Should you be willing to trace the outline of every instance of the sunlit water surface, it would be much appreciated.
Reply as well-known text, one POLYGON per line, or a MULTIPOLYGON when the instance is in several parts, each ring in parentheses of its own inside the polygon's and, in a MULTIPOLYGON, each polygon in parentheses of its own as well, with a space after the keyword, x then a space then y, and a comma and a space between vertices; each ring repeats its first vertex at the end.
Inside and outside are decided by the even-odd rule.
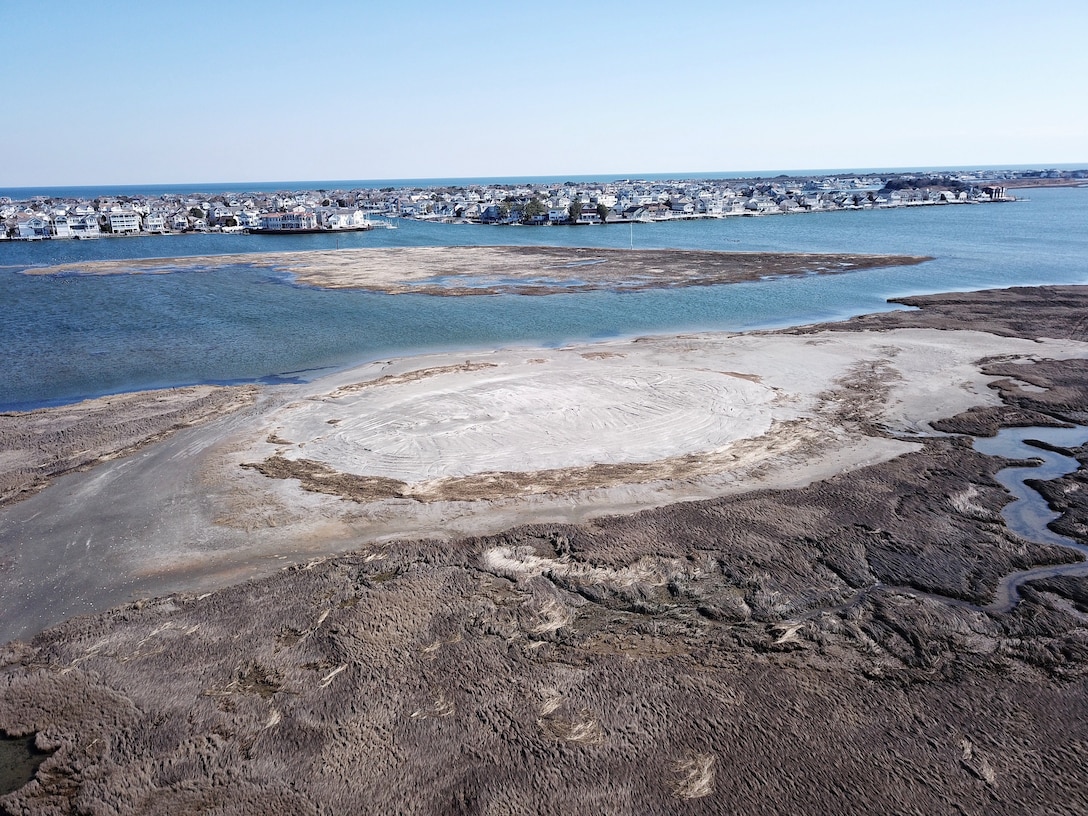
POLYGON ((0 410, 18 410, 109 393, 193 383, 304 379, 349 364, 431 350, 472 350, 518 345, 559 345, 567 342, 695 330, 740 330, 832 320, 889 308, 887 298, 909 294, 1048 283, 1088 283, 1088 189, 1028 190, 1029 201, 1007 204, 929 207, 671 223, 582 227, 483 227, 398 221, 399 229, 350 234, 277 237, 237 235, 154 236, 83 241, 0 242, 0 339, 0 410), (293 285, 285 275, 248 265, 161 275, 79 276, 28 276, 20 271, 30 267, 93 260, 356 247, 448 245, 531 245, 773 251, 931 254, 936 260, 918 266, 720 286, 622 293, 596 292, 535 297, 517 295, 445 297, 320 290, 293 285))

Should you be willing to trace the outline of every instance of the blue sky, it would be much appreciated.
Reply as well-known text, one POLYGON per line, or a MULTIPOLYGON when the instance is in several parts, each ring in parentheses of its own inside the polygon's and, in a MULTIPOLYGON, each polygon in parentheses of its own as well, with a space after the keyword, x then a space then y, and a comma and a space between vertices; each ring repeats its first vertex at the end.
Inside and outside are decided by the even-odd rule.
POLYGON ((0 108, 0 187, 20 186, 774 170, 850 167, 1028 165, 1088 162, 1088 50, 1079 42, 1088 28, 1088 4, 1082 0, 898 2, 654 2, 594 0, 529 3, 243 2, 217 4, 0 2, 0 52, 5 78, 0 108))

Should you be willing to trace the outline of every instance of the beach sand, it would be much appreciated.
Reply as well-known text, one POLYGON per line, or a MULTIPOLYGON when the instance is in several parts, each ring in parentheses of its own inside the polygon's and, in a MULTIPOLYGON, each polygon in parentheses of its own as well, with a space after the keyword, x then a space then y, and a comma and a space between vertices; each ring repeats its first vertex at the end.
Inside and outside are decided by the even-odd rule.
MULTIPOLYGON (((0 649, 0 728, 56 750, 33 783, 0 802, 10 808, 60 806, 75 794, 129 813, 218 807, 236 813, 369 807, 426 813, 519 811, 605 812, 940 811, 954 801, 970 812, 1056 809, 1085 798, 1088 588, 1078 576, 1034 582, 1008 614, 985 610, 1003 575, 1032 565, 1072 562, 1070 552, 1009 534, 998 513, 1006 497, 992 475, 1002 465, 951 433, 1088 418, 1088 347, 1080 327, 1088 291, 1065 287, 918 299, 922 309, 785 332, 657 337, 554 349, 516 349, 382 361, 306 384, 266 388, 255 404, 56 482, 0 512, 0 537, 9 559, 1 573, 6 637, 41 636, 0 649), (59 621, 75 613, 150 595, 104 614, 59 621)), ((1050 489, 1074 537, 1088 530, 1088 491, 1076 473, 1050 489)))

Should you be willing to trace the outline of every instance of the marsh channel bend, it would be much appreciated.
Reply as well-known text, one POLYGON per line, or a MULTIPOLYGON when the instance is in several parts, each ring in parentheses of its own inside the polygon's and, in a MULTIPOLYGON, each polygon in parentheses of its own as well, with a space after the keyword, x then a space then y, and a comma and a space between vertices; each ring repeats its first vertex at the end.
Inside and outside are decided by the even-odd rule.
MULTIPOLYGON (((1088 557, 1088 545, 1054 531, 1047 525, 1061 515, 1052 510, 1042 495, 1025 482, 1032 480, 1049 481, 1077 471, 1080 464, 1075 458, 1027 443, 1031 439, 1059 448, 1075 448, 1088 442, 1088 427, 1078 426, 1063 428, 1033 426, 1002 429, 996 436, 987 438, 976 437, 973 442, 974 448, 983 454, 1017 460, 1036 460, 1038 464, 1024 466, 1018 465, 1002 469, 995 477, 1015 498, 1002 509, 1002 515, 1010 530, 1022 537, 1035 542, 1069 548, 1088 557)), ((1007 575, 999 585, 993 603, 987 608, 991 611, 1003 612, 1012 608, 1019 599, 1019 587, 1028 581, 1066 575, 1088 575, 1088 563, 1080 561, 1075 563, 1037 567, 1007 575)))

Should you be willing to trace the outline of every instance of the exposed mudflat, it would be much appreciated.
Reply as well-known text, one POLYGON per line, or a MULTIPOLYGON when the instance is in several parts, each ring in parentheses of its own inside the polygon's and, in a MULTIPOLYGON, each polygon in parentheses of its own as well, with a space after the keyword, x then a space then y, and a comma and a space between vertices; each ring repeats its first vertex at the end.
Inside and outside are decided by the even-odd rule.
POLYGON ((325 288, 349 288, 396 294, 410 293, 451 296, 501 294, 541 295, 599 290, 635 290, 733 283, 772 277, 844 273, 868 268, 913 265, 930 259, 918 256, 887 255, 591 249, 540 247, 396 247, 113 261, 79 262, 27 270, 27 274, 129 274, 203 270, 240 265, 267 267, 291 274, 298 283, 325 288))
POLYGON ((194 386, 109 396, 62 407, 0 414, 0 505, 25 498, 41 489, 58 475, 88 468, 96 464, 128 454, 183 428, 197 425, 252 404, 258 391, 254 386, 229 387, 194 386))
MULTIPOLYGON (((1006 462, 976 453, 967 439, 928 432, 983 433, 1004 425, 1078 422, 1088 416, 1088 352, 1081 327, 1088 290, 1066 287, 927 298, 920 312, 892 313, 799 333, 659 339, 579 349, 390 363, 341 375, 234 424, 200 471, 234 509, 217 523, 281 546, 320 518, 360 544, 351 555, 321 555, 271 576, 205 595, 177 593, 74 619, 0 650, 0 729, 55 750, 30 784, 0 800, 12 812, 222 812, 609 813, 836 812, 1079 813, 1088 790, 1088 579, 1074 575, 1031 582, 1008 614, 985 611, 1002 576, 1030 566, 1074 561, 1070 550, 1031 543, 1008 532, 999 513, 1008 496, 992 476, 1006 462), (479 536, 407 539, 364 531, 425 529, 431 514, 478 513, 479 536), (649 429, 624 454, 608 435, 621 416, 649 429), (548 519, 499 531, 489 525, 535 513, 538 502, 551 502, 548 519), (583 524, 566 523, 563 506, 577 519, 582 502, 597 508, 583 524), (525 442, 513 451, 504 416, 525 442), (538 470, 517 459, 539 449, 538 470), (549 486, 534 494, 532 472, 549 486)), ((1064 534, 1086 541, 1088 489, 1082 470, 1044 486, 1064 534)))

